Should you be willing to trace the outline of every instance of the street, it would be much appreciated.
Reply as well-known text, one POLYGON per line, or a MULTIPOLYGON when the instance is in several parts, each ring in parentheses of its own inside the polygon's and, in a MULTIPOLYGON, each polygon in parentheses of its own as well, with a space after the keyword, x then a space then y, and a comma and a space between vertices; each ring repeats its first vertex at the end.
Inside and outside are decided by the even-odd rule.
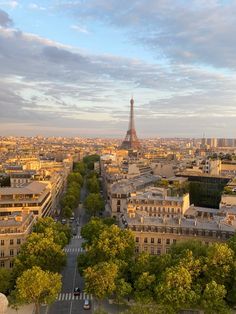
MULTIPOLYGON (((80 204, 75 210, 74 221, 70 222, 72 230, 76 230, 76 235, 73 236, 70 242, 64 249, 67 256, 67 263, 61 274, 62 274, 62 287, 61 291, 58 296, 56 301, 52 305, 45 307, 41 307, 41 313, 46 314, 68 314, 85 313, 89 314, 92 313, 92 308, 93 304, 91 295, 86 294, 83 290, 84 285, 83 280, 79 274, 77 270, 77 255, 83 252, 82 245, 83 240, 80 234, 81 227, 88 222, 88 218, 83 208, 80 204), (89 300, 91 306, 91 310, 84 310, 83 307, 85 299, 89 300), (78 286, 81 290, 80 296, 74 296, 74 288, 78 286)), ((85 182, 80 193, 80 202, 83 202, 87 194, 85 182)))

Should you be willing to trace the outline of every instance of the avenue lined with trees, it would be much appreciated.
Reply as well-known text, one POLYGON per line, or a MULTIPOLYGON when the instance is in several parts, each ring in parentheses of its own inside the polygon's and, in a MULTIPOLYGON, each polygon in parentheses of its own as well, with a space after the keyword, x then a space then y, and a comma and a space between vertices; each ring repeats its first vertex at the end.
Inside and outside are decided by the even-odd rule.
POLYGON ((206 313, 230 313, 230 309, 236 304, 236 235, 226 243, 217 243, 207 246, 197 241, 185 242, 174 245, 168 254, 160 256, 144 253, 134 254, 134 239, 132 233, 128 230, 121 230, 111 218, 100 219, 96 217, 91 219, 89 223, 82 228, 81 234, 85 240, 84 246, 87 251, 78 257, 78 268, 85 280, 85 288, 88 293, 92 293, 99 303, 106 298, 111 298, 119 302, 126 302, 130 299, 135 300, 135 305, 131 306, 125 313, 178 313, 179 310, 192 308, 202 310, 206 313))

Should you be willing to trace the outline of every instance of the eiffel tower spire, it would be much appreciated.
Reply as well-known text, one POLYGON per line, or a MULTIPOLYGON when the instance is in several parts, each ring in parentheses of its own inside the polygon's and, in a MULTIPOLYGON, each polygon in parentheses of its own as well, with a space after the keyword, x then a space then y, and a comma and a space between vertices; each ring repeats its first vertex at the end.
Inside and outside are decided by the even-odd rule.
POLYGON ((134 124, 134 101, 133 96, 130 101, 130 114, 129 127, 124 140, 122 143, 121 148, 124 149, 130 149, 137 150, 141 148, 141 146, 136 134, 136 132, 134 124))

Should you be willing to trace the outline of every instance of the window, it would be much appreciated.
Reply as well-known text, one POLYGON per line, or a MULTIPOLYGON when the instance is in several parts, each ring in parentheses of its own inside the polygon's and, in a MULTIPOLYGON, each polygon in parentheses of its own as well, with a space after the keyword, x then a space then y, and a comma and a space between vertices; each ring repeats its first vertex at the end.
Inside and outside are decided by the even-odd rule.
POLYGON ((161 240, 162 239, 158 238, 158 244, 161 244, 161 240))
POLYGON ((154 238, 151 238, 151 243, 154 243, 154 238))
POLYGON ((4 257, 4 252, 5 251, 1 250, 0 255, 0 257, 4 257))
POLYGON ((173 239, 173 244, 176 244, 176 239, 173 239))
POLYGON ((136 242, 139 242, 139 237, 136 237, 136 242))
POLYGON ((161 255, 161 249, 158 248, 157 251, 157 255, 161 255))
POLYGON ((135 252, 138 253, 139 253, 139 247, 137 247, 139 246, 135 247, 135 252))
POLYGON ((20 245, 21 243, 21 239, 17 239, 17 244, 20 245))
POLYGON ((13 261, 11 261, 9 265, 11 269, 12 267, 13 269, 13 261))
POLYGON ((150 252, 153 256, 154 254, 154 247, 151 247, 151 252, 150 252))
POLYGON ((146 236, 144 239, 144 243, 148 243, 148 240, 146 236))
POLYGON ((148 247, 146 245, 144 248, 145 253, 146 252, 148 251, 148 247))
POLYGON ((170 239, 166 239, 166 244, 170 244, 170 239))
POLYGON ((1 246, 4 246, 4 240, 1 240, 1 246))
POLYGON ((0 266, 1 268, 5 267, 5 262, 3 261, 0 262, 0 266))
POLYGON ((13 245, 14 244, 14 240, 12 239, 10 239, 10 245, 13 245))
POLYGON ((10 256, 14 256, 14 250, 12 249, 10 249, 10 256))

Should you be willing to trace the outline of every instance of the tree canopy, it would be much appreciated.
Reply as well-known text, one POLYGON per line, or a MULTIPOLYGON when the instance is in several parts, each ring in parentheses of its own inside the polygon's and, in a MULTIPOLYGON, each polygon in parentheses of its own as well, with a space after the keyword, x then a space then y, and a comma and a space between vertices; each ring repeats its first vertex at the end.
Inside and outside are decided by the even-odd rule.
POLYGON ((62 284, 61 281, 61 275, 57 273, 53 273, 48 271, 44 271, 40 268, 35 266, 23 272, 21 276, 17 279, 16 284, 16 298, 19 303, 27 303, 25 304, 33 303, 35 304, 36 314, 39 314, 39 308, 40 304, 50 304, 56 300, 57 296, 61 289, 62 284))

